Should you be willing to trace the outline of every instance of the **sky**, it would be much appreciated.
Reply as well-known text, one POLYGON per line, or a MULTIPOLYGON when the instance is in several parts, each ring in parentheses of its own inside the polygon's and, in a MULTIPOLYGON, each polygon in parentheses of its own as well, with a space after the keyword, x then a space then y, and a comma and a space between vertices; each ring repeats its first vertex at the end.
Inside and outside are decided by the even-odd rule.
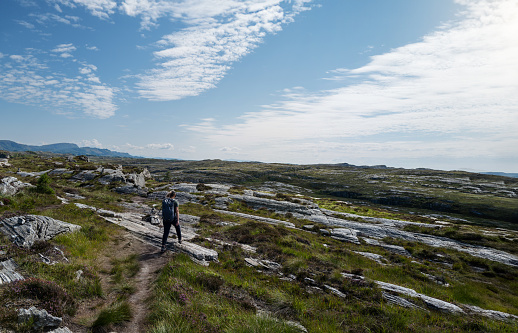
POLYGON ((1 0, 0 8, 0 139, 33 145, 67 142, 130 153, 136 156, 195 160, 215 159, 303 164, 336 163, 450 170, 518 172, 518 0, 110 0, 1 0))

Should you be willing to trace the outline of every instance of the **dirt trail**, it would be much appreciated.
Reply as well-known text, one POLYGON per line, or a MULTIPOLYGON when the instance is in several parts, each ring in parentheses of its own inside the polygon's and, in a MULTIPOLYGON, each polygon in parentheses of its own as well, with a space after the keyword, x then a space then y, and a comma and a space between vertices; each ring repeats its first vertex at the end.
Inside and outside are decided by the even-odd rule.
POLYGON ((135 284, 137 287, 137 291, 129 298, 129 302, 132 308, 133 316, 132 320, 127 324, 125 332, 130 333, 135 333, 144 332, 145 321, 148 310, 146 302, 146 299, 151 296, 152 285, 157 275, 158 270, 164 266, 170 259, 170 253, 161 254, 159 249, 151 245, 145 244, 145 251, 139 256, 140 270, 135 279, 135 284))
POLYGON ((100 269, 101 283, 105 294, 104 298, 88 301, 80 305, 75 317, 65 319, 65 326, 67 326, 74 332, 91 332, 90 326, 104 305, 112 303, 116 299, 117 294, 111 290, 113 286, 110 282, 111 277, 109 273, 112 266, 111 261, 115 258, 119 259, 127 257, 134 254, 138 254, 138 260, 140 265, 140 269, 136 276, 131 279, 131 283, 136 287, 136 292, 129 297, 128 301, 131 307, 132 314, 132 318, 129 322, 113 327, 110 332, 138 333, 145 332, 145 322, 148 311, 147 300, 151 295, 153 283, 157 276, 159 270, 166 265, 168 261, 172 259, 173 254, 168 251, 162 254, 159 248, 144 241, 127 232, 123 232, 103 253, 103 257, 98 259, 101 270, 100 269))

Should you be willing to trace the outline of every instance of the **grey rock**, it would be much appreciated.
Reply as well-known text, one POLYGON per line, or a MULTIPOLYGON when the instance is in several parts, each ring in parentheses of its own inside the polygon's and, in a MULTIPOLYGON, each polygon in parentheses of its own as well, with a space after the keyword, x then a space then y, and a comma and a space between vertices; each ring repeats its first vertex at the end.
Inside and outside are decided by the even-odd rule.
POLYGON ((17 272, 16 273, 17 266, 12 259, 8 259, 8 260, 0 262, 0 284, 3 284, 13 282, 19 280, 23 280, 24 278, 22 275, 17 272))
POLYGON ((470 305, 463 305, 463 306, 469 313, 474 314, 481 315, 493 319, 505 321, 510 320, 518 320, 518 316, 498 311, 492 310, 486 310, 476 306, 470 305))
POLYGON ((114 189, 114 191, 120 194, 131 194, 138 195, 144 197, 148 196, 147 195, 147 191, 137 186, 133 185, 126 185, 124 186, 118 187, 114 189))
POLYGON ((170 191, 155 191, 157 192, 153 192, 148 195, 148 199, 153 200, 163 200, 169 192, 170 191))
POLYGON ((142 188, 145 187, 146 183, 146 179, 143 173, 140 173, 138 174, 133 173, 131 174, 126 175, 127 182, 133 183, 134 185, 142 188))
POLYGON ((403 287, 388 283, 379 281, 374 282, 381 288, 386 291, 397 293, 420 299, 429 307, 433 309, 448 313, 455 314, 461 314, 465 313, 461 308, 453 304, 434 298, 418 293, 414 290, 409 288, 403 287))
POLYGON ((176 196, 175 198, 179 203, 181 205, 186 203, 191 202, 195 203, 198 202, 198 197, 195 195, 188 193, 180 192, 176 192, 176 196))
POLYGON ((361 255, 365 257, 375 261, 381 265, 385 265, 386 264, 382 261, 385 260, 384 257, 378 254, 371 253, 367 252, 353 251, 353 252, 361 255))
POLYGON ((0 158, 0 166, 5 167, 9 167, 12 165, 9 162, 8 158, 0 158))
POLYGON ((360 244, 358 237, 356 236, 358 232, 357 231, 353 229, 341 228, 331 229, 331 237, 339 240, 353 243, 358 244, 360 244))
POLYGON ((230 204, 232 201, 233 200, 229 198, 225 196, 226 197, 219 197, 215 198, 215 207, 219 209, 227 209, 229 203, 230 204))
POLYGON ((153 178, 152 177, 152 176, 150 172, 147 168, 144 168, 144 169, 141 174, 147 179, 153 178))
MULTIPOLYGON (((388 237, 414 242, 423 243, 435 247, 440 247, 452 249, 467 253, 471 255, 513 266, 518 268, 518 257, 503 251, 485 247, 467 244, 462 242, 443 237, 411 232, 400 230, 396 227, 385 224, 372 224, 353 221, 327 216, 324 220, 319 218, 316 222, 322 223, 328 226, 340 227, 352 229, 358 231, 358 236, 378 239, 382 239, 388 237)), ((308 219, 313 220, 311 215, 308 219)))
POLYGON ((263 217, 247 214, 235 212, 226 211, 222 210, 213 210, 216 212, 247 218, 271 224, 278 225, 284 225, 287 227, 294 228, 295 226, 293 223, 285 221, 279 220, 263 217))
POLYGON ((74 172, 71 170, 69 170, 65 168, 57 168, 59 169, 55 169, 48 172, 48 175, 53 176, 67 174, 71 174, 74 172))
POLYGON ((0 221, 0 231, 9 237, 17 246, 29 248, 37 241, 45 241, 51 239, 59 234, 71 232, 78 230, 81 228, 80 226, 54 219, 46 216, 31 215, 8 218, 0 221))
POLYGON ((341 298, 346 298, 346 295, 342 293, 342 292, 335 288, 324 284, 324 288, 331 293, 336 295, 337 296, 341 298))
POLYGON ((98 182, 104 185, 107 185, 112 183, 119 182, 126 183, 127 179, 122 170, 118 169, 115 170, 111 169, 103 169, 101 172, 102 176, 98 179, 98 182))
POLYGON ((67 327, 60 327, 56 329, 48 332, 49 333, 74 333, 67 327))
POLYGON ((84 182, 93 180, 94 178, 98 176, 98 175, 95 171, 91 170, 84 170, 75 175, 73 175, 70 179, 70 180, 75 181, 84 182))
POLYGON ((24 188, 33 187, 33 185, 19 181, 17 178, 13 177, 5 177, 1 179, 0 184, 0 194, 5 195, 11 196, 14 195, 24 188))
POLYGON ((417 309, 426 310, 422 308, 402 297, 391 294, 384 292, 382 292, 382 296, 388 303, 399 306, 407 308, 413 308, 417 309))
POLYGON ((99 209, 95 207, 80 203, 75 203, 76 206, 81 209, 87 209, 91 210, 95 212, 101 216, 106 217, 114 217, 118 218, 122 217, 122 215, 118 213, 108 210, 103 209, 99 209))
POLYGON ((300 214, 305 216, 312 215, 313 212, 312 209, 316 209, 316 207, 308 207, 304 205, 287 201, 280 201, 266 198, 262 198, 254 196, 246 195, 230 195, 231 199, 240 201, 255 209, 265 208, 271 210, 282 213, 293 213, 300 214))
POLYGON ((262 268, 269 270, 276 271, 281 269, 282 267, 280 264, 272 261, 249 258, 245 258, 245 262, 250 266, 262 268))
POLYGON ((73 199, 78 200, 87 199, 83 196, 71 193, 65 192, 65 196, 68 196, 66 197, 73 199))
POLYGON ((176 191, 185 192, 190 193, 199 192, 196 188, 197 184, 183 183, 179 183, 181 184, 176 184, 172 186, 172 189, 176 191))
POLYGON ((28 321, 32 319, 33 321, 33 328, 38 329, 59 327, 62 322, 62 318, 58 317, 55 317, 50 314, 44 309, 40 310, 33 306, 28 309, 19 309, 18 315, 18 319, 19 323, 23 323, 28 321))
POLYGON ((17 174, 23 177, 38 177, 42 175, 51 171, 50 169, 48 170, 37 172, 28 172, 18 171, 17 174))

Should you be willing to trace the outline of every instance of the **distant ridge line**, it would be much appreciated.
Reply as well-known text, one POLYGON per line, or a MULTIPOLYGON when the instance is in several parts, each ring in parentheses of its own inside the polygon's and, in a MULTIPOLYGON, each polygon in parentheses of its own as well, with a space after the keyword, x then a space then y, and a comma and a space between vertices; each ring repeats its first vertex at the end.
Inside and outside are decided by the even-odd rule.
POLYGON ((125 157, 132 158, 135 157, 127 153, 113 151, 106 149, 87 147, 79 147, 78 145, 71 143, 60 143, 37 146, 35 145, 27 145, 8 140, 0 140, 0 150, 15 152, 29 151, 38 152, 46 152, 62 154, 79 155, 95 156, 118 157, 125 157))

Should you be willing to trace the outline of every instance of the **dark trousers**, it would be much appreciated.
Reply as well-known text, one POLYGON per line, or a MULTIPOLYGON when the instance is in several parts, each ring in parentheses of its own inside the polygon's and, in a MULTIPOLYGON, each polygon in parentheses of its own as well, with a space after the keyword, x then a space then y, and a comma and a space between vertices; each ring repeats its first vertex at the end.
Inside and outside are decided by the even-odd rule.
MULTIPOLYGON (((167 240, 171 227, 171 224, 172 226, 174 222, 172 221, 165 221, 164 219, 163 223, 164 227, 164 232, 162 240, 162 244, 163 246, 166 244, 167 240)), ((175 224, 174 224, 176 231, 177 236, 179 241, 181 240, 181 232, 179 223, 175 224)))

